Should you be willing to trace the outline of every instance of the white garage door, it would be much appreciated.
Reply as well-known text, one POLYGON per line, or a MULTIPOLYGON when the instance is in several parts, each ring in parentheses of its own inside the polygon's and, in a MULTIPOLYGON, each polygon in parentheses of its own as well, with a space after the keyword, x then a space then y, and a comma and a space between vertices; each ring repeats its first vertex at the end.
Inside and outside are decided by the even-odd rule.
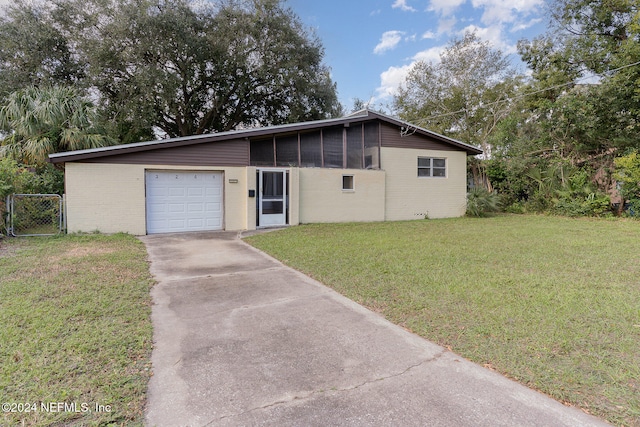
POLYGON ((223 204, 222 193, 223 181, 221 172, 181 171, 146 171, 146 202, 147 234, 158 233, 192 231, 215 230, 222 229, 222 210, 223 204))

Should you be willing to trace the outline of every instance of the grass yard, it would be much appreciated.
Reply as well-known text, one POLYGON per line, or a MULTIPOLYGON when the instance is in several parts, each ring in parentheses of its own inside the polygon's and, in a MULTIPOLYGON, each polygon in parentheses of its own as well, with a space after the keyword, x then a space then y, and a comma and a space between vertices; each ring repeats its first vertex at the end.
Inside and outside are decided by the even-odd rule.
POLYGON ((301 226, 247 238, 248 242, 386 317, 390 320, 471 360, 502 373, 563 402, 575 405, 616 425, 640 426, 640 222, 620 220, 571 219, 555 217, 506 215, 483 219, 468 218, 403 222, 313 225, 301 226))
POLYGON ((149 272, 144 245, 130 235, 72 235, 46 238, 7 239, 0 241, 0 402, 3 406, 0 422, 1 426, 100 425, 142 425, 146 390, 150 372, 150 356, 152 348, 151 301, 149 290, 153 283, 149 272))

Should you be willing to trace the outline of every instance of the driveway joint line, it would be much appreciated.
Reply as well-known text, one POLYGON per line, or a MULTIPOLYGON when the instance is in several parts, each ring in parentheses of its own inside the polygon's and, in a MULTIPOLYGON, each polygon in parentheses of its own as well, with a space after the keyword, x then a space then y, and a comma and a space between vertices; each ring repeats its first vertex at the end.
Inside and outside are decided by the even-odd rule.
POLYGON ((254 304, 250 305, 246 304, 236 307, 224 310, 211 312, 207 312, 206 315, 198 317, 196 318, 207 318, 212 316, 216 316, 221 314, 253 309, 268 307, 298 301, 320 297, 332 293, 328 290, 326 291, 320 291, 315 294, 296 297, 290 297, 277 299, 270 302, 258 304, 254 304))
POLYGON ((211 425, 216 422, 229 418, 239 417, 251 412, 262 410, 300 400, 305 400, 315 395, 325 393, 329 391, 338 393, 356 390, 366 385, 375 383, 402 376, 411 370, 430 363, 435 362, 441 358, 445 354, 449 352, 446 348, 440 351, 433 356, 419 362, 411 365, 402 371, 397 373, 374 379, 367 380, 354 386, 347 387, 316 390, 293 396, 288 399, 283 399, 250 409, 244 411, 236 414, 229 414, 212 420, 203 425, 203 427, 211 425))
POLYGON ((169 277, 162 280, 157 280, 158 283, 168 283, 177 281, 181 281, 197 279, 210 278, 214 278, 234 276, 238 276, 248 274, 252 274, 258 272, 284 270, 288 268, 284 266, 275 266, 271 267, 262 269, 249 270, 237 271, 225 273, 218 273, 199 275, 193 275, 181 277, 169 277))

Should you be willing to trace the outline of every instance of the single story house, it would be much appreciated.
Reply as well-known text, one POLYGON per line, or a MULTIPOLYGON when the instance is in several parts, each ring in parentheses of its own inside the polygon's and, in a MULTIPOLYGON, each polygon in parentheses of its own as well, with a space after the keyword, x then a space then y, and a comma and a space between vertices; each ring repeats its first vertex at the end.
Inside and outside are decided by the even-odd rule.
POLYGON ((388 221, 463 216, 466 210, 467 156, 482 153, 480 149, 380 113, 365 110, 340 118, 225 132, 51 154, 48 161, 56 164, 64 163, 67 222, 68 232, 126 232, 137 235, 157 233, 212 230, 250 230, 255 228, 325 222, 388 221))

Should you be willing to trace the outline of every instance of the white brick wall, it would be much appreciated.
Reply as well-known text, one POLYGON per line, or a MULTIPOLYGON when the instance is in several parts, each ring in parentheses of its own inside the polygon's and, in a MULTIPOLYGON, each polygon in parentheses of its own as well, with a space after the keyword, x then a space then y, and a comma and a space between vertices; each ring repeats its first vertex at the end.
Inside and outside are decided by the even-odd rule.
POLYGON ((458 217, 464 215, 466 210, 466 153, 457 151, 444 151, 381 147, 381 166, 386 172, 386 197, 385 220, 403 220, 418 219, 426 217, 435 218, 458 217), (417 176, 417 157, 429 157, 446 158, 447 178, 429 178, 417 176))
POLYGON ((303 168, 299 169, 299 223, 339 222, 360 221, 384 221, 385 174, 383 171, 344 169, 303 168), (342 175, 354 175, 354 191, 342 191, 342 179, 342 175))
MULTIPOLYGON (((466 153, 454 151, 437 151, 381 147, 381 164, 384 170, 361 170, 310 168, 291 169, 290 196, 290 222, 294 225, 298 223, 396 220, 420 219, 427 215, 431 218, 464 216, 466 205, 466 153), (447 178, 417 178, 417 160, 418 156, 431 157, 443 157, 447 159, 447 178), (342 177, 346 174, 354 176, 355 191, 342 191, 342 177)), ((67 163, 65 175, 68 231, 73 232, 126 232, 137 235, 146 234, 145 192, 145 170, 207 170, 224 172, 224 221, 226 230, 255 229, 255 198, 248 198, 248 189, 257 189, 254 167, 203 167, 82 163, 67 163)))
POLYGON ((67 209, 67 227, 69 232, 86 232, 99 231, 105 233, 125 232, 137 235, 146 235, 145 178, 145 170, 201 170, 223 171, 225 180, 224 191, 225 230, 240 230, 247 229, 247 206, 248 201, 247 184, 247 172, 245 167, 193 167, 88 163, 66 163, 65 168, 65 186, 67 209), (229 179, 238 181, 230 184, 229 179))

